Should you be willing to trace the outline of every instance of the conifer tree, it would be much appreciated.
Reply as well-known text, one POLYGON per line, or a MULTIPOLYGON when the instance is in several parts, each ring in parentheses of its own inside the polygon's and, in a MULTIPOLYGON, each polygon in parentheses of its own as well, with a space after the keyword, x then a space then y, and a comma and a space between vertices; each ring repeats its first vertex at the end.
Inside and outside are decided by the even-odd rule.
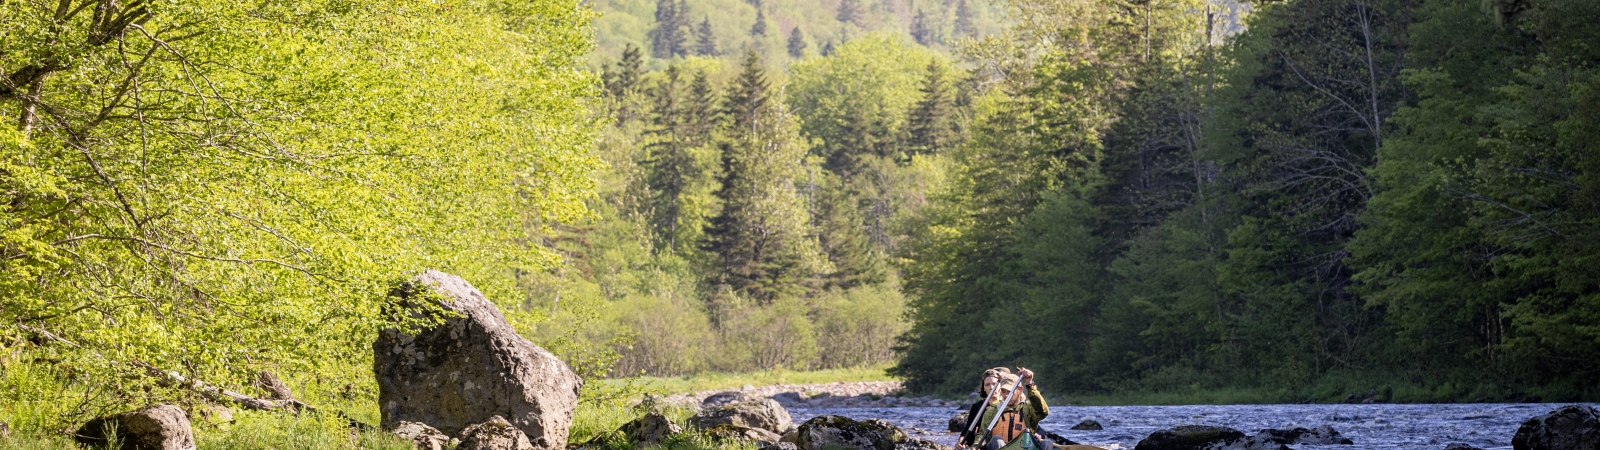
POLYGON ((656 88, 651 91, 652 104, 648 134, 647 148, 648 184, 650 188, 655 229, 660 231, 662 247, 673 253, 678 247, 677 237, 682 213, 680 198, 697 172, 693 157, 689 152, 689 113, 684 104, 681 92, 683 87, 681 69, 675 65, 669 66, 663 74, 664 78, 656 88))
POLYGON ((752 27, 750 32, 752 36, 765 36, 767 24, 764 15, 764 11, 758 7, 754 25, 752 27))
POLYGON ((787 45, 788 54, 792 57, 797 58, 803 57, 807 44, 799 27, 797 26, 792 31, 789 37, 787 45))
POLYGON ((844 289, 883 282, 887 274, 883 259, 874 250, 873 243, 864 229, 865 221, 861 213, 858 201, 839 176, 824 171, 817 176, 821 178, 814 206, 812 224, 820 246, 834 269, 821 275, 820 288, 837 288, 844 289))
POLYGON ((717 105, 716 93, 709 80, 708 74, 704 71, 697 71, 689 85, 685 111, 689 116, 689 142, 694 146, 702 146, 710 143, 715 129, 720 121, 721 115, 717 105))
POLYGON ((695 31, 694 26, 691 21, 691 15, 687 0, 680 0, 674 12, 674 23, 673 28, 676 34, 676 38, 673 43, 673 56, 688 56, 691 52, 689 41, 691 34, 695 31))
POLYGON ((656 27, 650 34, 652 45, 652 55, 657 58, 669 58, 682 54, 685 47, 684 20, 680 15, 679 8, 680 4, 675 3, 671 0, 658 0, 655 15, 656 27))
POLYGON ((695 54, 701 56, 717 56, 719 52, 716 45, 715 36, 712 30, 708 15, 703 21, 696 30, 696 41, 695 54))
POLYGON ((931 45, 934 41, 934 35, 928 23, 928 19, 922 10, 918 10, 913 19, 910 28, 910 34, 917 43, 924 45, 931 45))
POLYGON ((640 49, 631 43, 625 45, 621 59, 617 61, 615 71, 608 66, 602 75, 605 88, 610 95, 615 98, 623 97, 634 89, 641 74, 642 58, 640 49))
POLYGON ((971 10, 967 0, 959 0, 955 14, 954 29, 955 38, 965 37, 974 33, 973 19, 971 10))
POLYGON ((752 50, 747 52, 741 73, 729 88, 727 112, 731 119, 721 142, 723 174, 716 196, 722 201, 722 210, 709 224, 705 249, 713 255, 714 281, 720 291, 729 291, 766 303, 781 295, 797 294, 803 280, 826 264, 814 260, 820 251, 806 229, 807 220, 804 205, 793 184, 806 151, 795 125, 785 114, 782 103, 769 98, 766 75, 759 56, 752 50))
POLYGON ((626 124, 633 120, 635 113, 635 101, 628 98, 637 90, 638 81, 642 74, 642 53, 640 48, 629 43, 625 45, 621 59, 617 61, 615 69, 607 67, 603 73, 602 78, 606 91, 610 98, 619 124, 626 124))
POLYGON ((930 61, 922 86, 918 89, 922 97, 910 112, 908 119, 909 137, 909 146, 912 153, 929 154, 937 153, 941 149, 949 146, 953 140, 950 116, 952 107, 950 89, 944 79, 944 69, 935 61, 930 61))
POLYGON ((861 6, 859 0, 842 0, 837 12, 836 19, 841 22, 849 23, 858 25, 861 18, 861 6))

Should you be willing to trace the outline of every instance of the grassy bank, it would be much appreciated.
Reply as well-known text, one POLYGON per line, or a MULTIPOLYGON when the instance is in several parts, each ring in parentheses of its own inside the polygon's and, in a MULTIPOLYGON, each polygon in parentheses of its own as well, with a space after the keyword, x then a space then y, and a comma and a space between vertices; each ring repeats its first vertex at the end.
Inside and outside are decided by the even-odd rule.
POLYGON ((814 384, 840 382, 893 381, 898 379, 885 374, 888 364, 868 367, 811 371, 793 371, 780 369, 746 373, 722 373, 716 372, 678 377, 646 377, 600 380, 605 384, 620 389, 630 384, 639 391, 660 395, 727 389, 737 389, 743 386, 761 386, 779 384, 814 384))

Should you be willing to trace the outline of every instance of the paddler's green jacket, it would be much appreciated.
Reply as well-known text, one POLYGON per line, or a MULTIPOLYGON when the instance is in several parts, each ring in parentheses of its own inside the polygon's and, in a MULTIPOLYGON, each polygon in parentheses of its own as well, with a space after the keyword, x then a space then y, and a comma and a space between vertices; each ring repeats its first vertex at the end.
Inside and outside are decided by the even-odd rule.
MULTIPOLYGON (((1030 432, 1038 430, 1038 424, 1049 415, 1049 408, 1035 384, 1024 387, 1025 401, 1006 409, 1006 411, 1020 411, 1024 422, 1030 432)), ((979 445, 978 441, 984 438, 988 433, 987 427, 994 418, 997 411, 996 405, 1002 402, 1005 398, 998 398, 992 402, 983 414, 981 421, 977 423, 977 428, 964 444, 970 446, 975 446, 979 445)))

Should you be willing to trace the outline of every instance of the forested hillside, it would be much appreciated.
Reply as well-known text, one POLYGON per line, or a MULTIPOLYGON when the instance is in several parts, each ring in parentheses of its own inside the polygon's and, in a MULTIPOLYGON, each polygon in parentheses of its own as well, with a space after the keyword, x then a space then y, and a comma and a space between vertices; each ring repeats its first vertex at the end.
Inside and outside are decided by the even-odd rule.
POLYGON ((664 69, 668 59, 675 56, 720 56, 731 60, 741 57, 746 49, 755 49, 767 63, 778 68, 809 53, 826 56, 836 46, 878 30, 910 35, 918 44, 945 50, 956 46, 962 39, 999 33, 1006 19, 1001 5, 988 0, 601 0, 592 5, 599 16, 595 23, 598 49, 590 61, 600 63, 619 58, 628 45, 642 46, 653 59, 646 61, 650 68, 664 69))
POLYGON ((1011 30, 1013 42, 987 42, 971 52, 984 86, 968 143, 948 151, 953 167, 903 250, 901 266, 915 319, 896 369, 915 390, 963 391, 983 368, 1003 364, 1028 365, 1058 392, 1189 392, 1234 388, 1261 389, 1276 401, 1333 400, 1374 388, 1380 400, 1600 399, 1600 260, 1600 148, 1596 148, 1600 3, 1587 1, 1303 0, 1259 3, 1238 36, 1219 36, 1205 1, 1147 2, 1134 9, 1096 0, 1016 0, 1016 7, 1035 15, 1011 30))
POLYGON ((958 392, 986 367, 1017 364, 1037 369, 1057 393, 1181 393, 1244 389, 1263 401, 1335 400, 1371 390, 1383 400, 1568 399, 1600 396, 1590 379, 1600 374, 1600 272, 1595 271, 1596 194, 1593 99, 1597 7, 1588 2, 1364 1, 1301 0, 1244 4, 1198 0, 1128 3, 1088 0, 1014 0, 994 5, 1012 19, 1006 28, 946 48, 893 29, 845 37, 828 53, 775 54, 768 44, 717 41, 722 57, 660 51, 659 33, 635 37, 606 62, 606 111, 616 121, 603 133, 600 219, 550 238, 575 263, 557 274, 539 301, 550 306, 567 291, 600 306, 572 337, 591 343, 611 342, 617 375, 833 367, 891 361, 913 390, 958 392))

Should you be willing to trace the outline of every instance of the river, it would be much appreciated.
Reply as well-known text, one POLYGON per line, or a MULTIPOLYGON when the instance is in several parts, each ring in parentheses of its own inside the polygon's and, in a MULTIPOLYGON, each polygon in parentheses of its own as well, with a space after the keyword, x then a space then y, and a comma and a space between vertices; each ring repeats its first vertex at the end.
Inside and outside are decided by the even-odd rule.
MULTIPOLYGON (((1221 405, 1153 406, 1070 406, 1052 407, 1050 416, 1041 424, 1042 428, 1081 443, 1111 449, 1132 449, 1144 437, 1157 430, 1185 424, 1217 425, 1237 429, 1251 435, 1262 429, 1331 426, 1353 441, 1355 445, 1290 445, 1297 450, 1314 449, 1360 450, 1367 449, 1440 450, 1450 443, 1464 443, 1487 450, 1511 448, 1511 440, 1522 421, 1557 409, 1565 404, 1305 404, 1301 405, 1221 405), (1083 419, 1094 419, 1105 427, 1099 431, 1073 431, 1068 429, 1083 419)), ((913 437, 953 446, 956 434, 944 432, 949 418, 961 410, 953 408, 906 407, 902 408, 790 408, 796 424, 818 415, 835 414, 857 419, 881 418, 903 428, 913 437)))

